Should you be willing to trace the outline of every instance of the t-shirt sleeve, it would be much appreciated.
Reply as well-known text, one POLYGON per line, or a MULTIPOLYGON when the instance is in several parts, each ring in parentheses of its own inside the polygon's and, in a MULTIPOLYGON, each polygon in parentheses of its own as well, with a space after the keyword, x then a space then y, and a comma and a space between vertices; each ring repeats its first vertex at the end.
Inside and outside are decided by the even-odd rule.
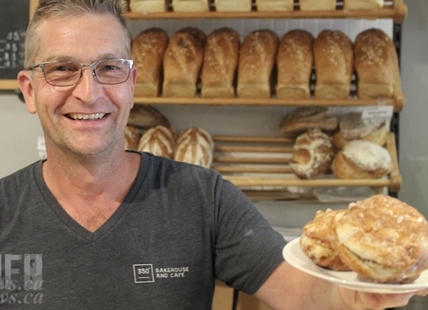
POLYGON ((286 243, 282 235, 275 231, 245 194, 228 181, 224 180, 220 177, 216 190, 216 233, 215 250, 216 254, 215 265, 216 277, 230 286, 249 294, 254 294, 279 264, 284 261, 282 254, 282 250, 286 243))

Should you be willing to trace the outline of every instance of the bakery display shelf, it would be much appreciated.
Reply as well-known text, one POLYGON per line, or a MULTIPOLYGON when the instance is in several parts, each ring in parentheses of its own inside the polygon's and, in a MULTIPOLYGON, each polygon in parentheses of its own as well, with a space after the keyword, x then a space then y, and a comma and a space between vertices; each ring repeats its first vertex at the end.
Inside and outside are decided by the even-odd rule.
POLYGON ((294 140, 280 137, 250 137, 228 136, 213 136, 215 143, 214 157, 212 168, 222 174, 224 178, 229 180, 244 191, 251 191, 266 196, 274 198, 281 195, 295 199, 297 195, 295 189, 310 187, 324 187, 363 186, 372 187, 378 190, 388 189, 395 193, 400 190, 402 181, 398 165, 397 152, 394 133, 389 133, 386 147, 392 157, 392 171, 387 177, 380 179, 336 179, 330 172, 318 178, 305 180, 297 178, 289 164, 293 149, 294 140))
POLYGON ((393 99, 352 99, 301 99, 297 100, 293 99, 285 99, 271 98, 267 99, 253 98, 204 98, 197 96, 193 98, 187 98, 147 97, 135 97, 133 102, 137 104, 162 105, 178 105, 205 105, 209 106, 234 105, 259 106, 287 106, 292 107, 309 106, 332 107, 374 106, 385 105, 394 106, 394 111, 397 112, 401 111, 404 105, 404 98, 403 96, 393 99))
POLYGON ((384 0, 384 5, 382 9, 364 10, 343 10, 343 0, 338 0, 337 5, 335 10, 303 11, 299 9, 299 1, 295 0, 294 6, 294 10, 290 11, 274 11, 270 12, 262 11, 257 11, 255 0, 252 0, 252 11, 244 12, 216 12, 214 2, 210 0, 210 8, 208 12, 174 12, 170 1, 166 12, 133 12, 129 11, 124 15, 129 19, 212 19, 219 18, 223 19, 246 18, 277 19, 306 18, 317 19, 330 18, 375 19, 393 19, 398 24, 402 24, 405 20, 407 16, 407 7, 403 0, 384 0))

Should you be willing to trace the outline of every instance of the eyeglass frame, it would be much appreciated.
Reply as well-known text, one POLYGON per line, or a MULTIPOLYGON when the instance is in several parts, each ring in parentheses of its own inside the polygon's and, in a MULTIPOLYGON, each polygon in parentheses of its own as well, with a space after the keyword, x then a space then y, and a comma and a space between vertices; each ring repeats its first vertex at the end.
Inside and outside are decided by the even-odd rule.
POLYGON ((80 81, 83 75, 83 69, 86 67, 91 67, 92 74, 97 82, 103 85, 116 85, 124 83, 129 79, 130 73, 133 66, 133 60, 129 59, 121 58, 113 58, 111 59, 104 59, 96 61, 90 64, 81 63, 72 61, 59 61, 43 62, 28 68, 25 70, 31 71, 39 67, 42 69, 43 75, 47 83, 52 86, 59 87, 71 87, 77 85, 80 81), (79 76, 77 80, 74 84, 66 85, 58 85, 52 84, 48 81, 44 67, 45 65, 50 64, 54 64, 52 63, 77 64, 80 66, 80 72, 79 76), (95 66, 100 63, 106 61, 124 61, 128 62, 129 66, 129 70, 126 78, 124 81, 116 83, 103 83, 99 80, 95 70, 95 66))

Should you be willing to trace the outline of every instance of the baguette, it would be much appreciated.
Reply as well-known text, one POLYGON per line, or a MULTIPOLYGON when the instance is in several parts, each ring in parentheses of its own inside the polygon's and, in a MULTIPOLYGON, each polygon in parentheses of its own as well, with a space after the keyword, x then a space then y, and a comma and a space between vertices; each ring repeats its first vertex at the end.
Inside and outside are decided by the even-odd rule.
POLYGON ((155 97, 160 96, 162 79, 162 65, 164 54, 168 44, 168 37, 165 31, 159 28, 150 28, 140 33, 133 41, 131 51, 131 55, 138 72, 135 88, 135 96, 148 97, 155 97))
POLYGON ((276 95, 278 98, 301 99, 306 99, 310 97, 310 80, 314 62, 312 49, 314 38, 311 33, 304 30, 297 30, 299 29, 290 31, 283 35, 278 49, 277 64, 277 84, 276 95))
POLYGON ((194 97, 196 94, 199 75, 202 66, 205 42, 206 42, 206 34, 197 28, 191 27, 187 27, 176 32, 172 37, 165 53, 163 62, 164 68, 163 97, 194 97))
POLYGON ((236 72, 238 64, 239 50, 239 36, 237 32, 229 28, 221 28, 211 33, 208 37, 204 52, 203 67, 201 73, 201 91, 202 97, 235 97, 235 89, 234 85, 236 72))
POLYGON ((349 97, 353 72, 353 45, 347 35, 340 31, 336 30, 323 30, 317 37, 314 42, 314 55, 316 75, 315 98, 338 99, 345 99, 349 97))
POLYGON ((270 30, 256 30, 247 35, 244 40, 240 50, 239 57, 237 91, 238 97, 253 98, 271 98, 273 87, 272 82, 273 70, 276 60, 277 51, 279 40, 277 34, 270 30))
POLYGON ((369 29, 357 35, 354 46, 355 60, 355 68, 358 79, 357 90, 358 97, 363 99, 390 98, 394 95, 394 86, 398 77, 397 73, 399 69, 398 66, 398 59, 393 42, 382 30, 376 29, 369 29))

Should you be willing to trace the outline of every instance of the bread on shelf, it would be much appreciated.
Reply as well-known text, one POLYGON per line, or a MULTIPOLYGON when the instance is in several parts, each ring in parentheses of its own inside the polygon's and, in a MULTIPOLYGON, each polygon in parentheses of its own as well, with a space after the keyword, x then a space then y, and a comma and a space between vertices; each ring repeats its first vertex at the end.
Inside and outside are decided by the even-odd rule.
POLYGON ((344 99, 348 98, 350 94, 351 82, 354 69, 353 62, 353 44, 347 35, 338 30, 324 30, 319 33, 314 42, 314 54, 316 77, 315 94, 315 98, 332 99, 344 99))
POLYGON ((202 66, 206 36, 202 30, 194 27, 187 27, 178 31, 172 36, 164 56, 163 66, 164 68, 163 97, 193 97, 196 95, 197 87, 200 71, 202 66))
POLYGON ((140 134, 138 128, 128 125, 125 127, 125 150, 130 150, 135 151, 138 149, 138 145, 140 138, 140 134))
POLYGON ((299 6, 301 11, 316 11, 335 10, 336 8, 336 0, 299 0, 299 6))
POLYGON ((158 109, 150 105, 133 105, 135 106, 131 109, 127 124, 138 128, 142 131, 147 130, 147 129, 158 125, 162 125, 168 127, 171 125, 167 117, 161 113, 158 109))
POLYGON ((214 0, 214 4, 216 11, 221 12, 247 12, 251 11, 252 7, 252 0, 214 0))
POLYGON ((306 99, 310 97, 310 81, 314 63, 313 50, 313 44, 314 38, 312 34, 305 30, 296 29, 287 32, 282 37, 278 48, 277 63, 277 75, 276 98, 296 99, 306 99))
POLYGON ((173 11, 178 12, 205 12, 209 11, 209 1, 207 0, 172 0, 172 5, 173 11))
POLYGON ((176 135, 174 130, 169 127, 158 125, 147 130, 141 137, 138 144, 138 151, 142 151, 151 153, 158 156, 162 156, 168 158, 172 158, 175 145, 176 135))
POLYGON ((168 10, 168 6, 169 0, 129 0, 129 7, 131 12, 146 13, 165 12, 168 10))
POLYGON ((239 58, 237 88, 237 96, 243 98, 270 98, 273 91, 273 83, 272 79, 273 71, 276 62, 276 58, 279 41, 278 35, 271 30, 265 29, 251 31, 244 39, 240 49, 239 58))
POLYGON ((256 7, 257 11, 265 11, 263 12, 270 11, 290 11, 294 10, 294 0, 256 0, 256 7))
POLYGON ((168 35, 162 28, 150 28, 139 33, 133 40, 131 50, 131 57, 134 61, 134 65, 137 69, 137 79, 135 87, 135 96, 140 97, 156 97, 160 95, 161 91, 163 65, 163 59, 165 51, 168 45, 168 35))
POLYGON ((222 28, 214 31, 208 36, 204 51, 204 56, 203 65, 201 73, 201 93, 202 97, 221 97, 226 98, 235 97, 235 80, 239 57, 239 48, 240 44, 238 32, 230 28, 222 28))
POLYGON ((398 59, 394 44, 387 34, 379 29, 368 29, 358 34, 354 42, 355 68, 358 79, 357 89, 358 97, 363 99, 390 98, 394 95, 394 86, 399 80, 399 72, 398 59))
POLYGON ((384 0, 343 0, 343 8, 346 10, 363 10, 380 9, 382 8, 384 4, 384 0))

